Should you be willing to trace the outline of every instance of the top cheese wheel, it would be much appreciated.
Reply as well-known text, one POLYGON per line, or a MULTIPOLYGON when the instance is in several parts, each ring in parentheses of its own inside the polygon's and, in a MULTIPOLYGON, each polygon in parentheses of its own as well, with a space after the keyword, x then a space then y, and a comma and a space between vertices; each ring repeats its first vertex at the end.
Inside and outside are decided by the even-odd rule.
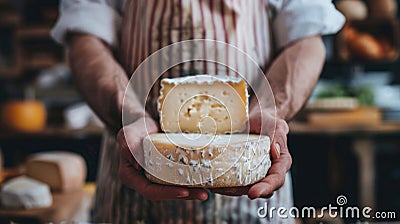
POLYGON ((246 82, 242 79, 236 78, 206 75, 198 75, 171 79, 166 78, 161 81, 161 85, 160 96, 158 100, 158 109, 160 116, 161 129, 165 132, 211 133, 222 134, 240 132, 245 131, 248 118, 248 95, 246 82))

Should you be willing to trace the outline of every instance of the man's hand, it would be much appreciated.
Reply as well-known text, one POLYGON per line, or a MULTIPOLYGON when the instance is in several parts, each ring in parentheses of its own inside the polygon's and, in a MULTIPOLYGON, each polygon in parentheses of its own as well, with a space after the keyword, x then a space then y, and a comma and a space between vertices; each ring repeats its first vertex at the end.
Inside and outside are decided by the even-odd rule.
MULTIPOLYGON (((282 187, 285 181, 286 174, 289 170, 292 163, 292 159, 288 149, 287 142, 287 135, 289 131, 288 125, 286 121, 282 119, 277 119, 274 133, 271 142, 271 147, 270 154, 272 162, 272 166, 270 168, 266 177, 251 187, 248 192, 248 196, 253 199, 256 198, 263 197, 267 198, 272 196, 273 192, 277 190, 282 187)), ((252 119, 250 116, 250 127, 252 127, 252 119)))
MULTIPOLYGON (((287 146, 287 136, 289 129, 285 120, 279 119, 275 122, 272 118, 271 122, 275 124, 275 131, 271 143, 271 154, 272 165, 270 168, 266 177, 257 183, 253 185, 243 187, 227 188, 223 188, 213 189, 212 192, 226 195, 233 196, 248 195, 248 197, 252 199, 259 198, 268 198, 272 196, 274 192, 283 186, 285 180, 286 174, 291 167, 292 159, 287 146)), ((250 130, 260 130, 259 126, 261 124, 259 117, 254 116, 250 116, 250 130)))
POLYGON ((149 134, 159 132, 156 123, 151 118, 147 117, 148 118, 142 118, 131 124, 124 127, 118 133, 117 139, 121 147, 119 170, 118 174, 121 181, 124 185, 136 191, 149 200, 176 200, 180 199, 191 200, 195 199, 202 200, 206 200, 208 196, 207 192, 203 189, 191 189, 187 188, 155 184, 145 178, 144 171, 136 159, 143 161, 143 155, 142 142, 143 138, 149 134))

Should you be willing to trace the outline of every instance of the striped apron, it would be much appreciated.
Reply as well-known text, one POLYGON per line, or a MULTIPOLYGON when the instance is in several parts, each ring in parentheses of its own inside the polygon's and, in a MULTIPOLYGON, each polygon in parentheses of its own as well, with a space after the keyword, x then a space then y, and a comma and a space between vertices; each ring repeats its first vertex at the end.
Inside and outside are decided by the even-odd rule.
MULTIPOLYGON (((207 39, 220 41, 231 44, 246 53, 263 69, 267 68, 272 56, 270 29, 267 6, 264 0, 129 0, 125 1, 124 19, 121 34, 120 61, 126 70, 127 74, 132 74, 147 57, 158 50, 171 44, 185 40, 200 39, 207 39)), ((269 208, 273 206, 289 208, 293 205, 290 175, 287 176, 284 186, 269 199, 248 200, 247 196, 232 197, 209 193, 209 199, 203 202, 199 201, 150 201, 145 199, 139 194, 123 186, 117 176, 119 156, 119 147, 113 134, 106 132, 103 138, 101 157, 97 180, 96 204, 93 213, 93 222, 130 223, 294 223, 291 219, 268 218, 260 218, 257 214, 258 209, 267 203, 269 208)), ((211 62, 198 61, 180 64, 163 73, 162 77, 173 77, 198 73, 205 74, 221 74, 232 75, 227 68, 217 63, 211 62)), ((257 83, 257 79, 250 76, 254 73, 246 62, 233 51, 227 53, 224 59, 241 73, 246 74, 246 79, 257 83)), ((154 118, 158 120, 158 114, 156 108, 156 100, 158 96, 159 85, 157 81, 146 100, 146 108, 154 118)), ((145 74, 135 74, 133 78, 138 87, 146 85, 153 80, 145 74)), ((216 50, 205 47, 199 51, 203 54, 219 54, 216 50)), ((179 57, 183 50, 170 57, 179 57)), ((149 75, 156 65, 149 67, 149 75)))

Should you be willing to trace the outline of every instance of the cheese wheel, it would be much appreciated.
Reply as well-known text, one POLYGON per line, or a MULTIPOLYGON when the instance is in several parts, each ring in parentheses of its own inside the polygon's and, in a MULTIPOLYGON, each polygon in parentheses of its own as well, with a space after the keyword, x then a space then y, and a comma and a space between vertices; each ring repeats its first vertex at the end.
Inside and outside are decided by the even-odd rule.
POLYGON ((4 184, 2 188, 1 195, 1 202, 3 207, 13 209, 26 209, 46 207, 50 206, 52 203, 52 197, 50 191, 49 186, 36 180, 29 178, 25 176, 21 176, 10 180, 4 184))
POLYGON ((270 142, 269 137, 265 136, 240 134, 224 135, 187 134, 179 133, 159 133, 147 136, 143 142, 144 156, 146 175, 148 179, 156 183, 192 187, 202 187, 213 188, 224 187, 245 186, 256 182, 265 177, 271 164, 269 153, 270 149, 270 142))
POLYGON ((39 101, 12 101, 4 104, 0 109, 0 115, 2 122, 6 127, 11 129, 15 131, 26 132, 37 132, 43 130, 46 124, 47 112, 44 103, 39 101))
POLYGON ((165 78, 161 82, 160 96, 158 100, 158 109, 160 116, 161 129, 165 132, 179 132, 202 133, 217 133, 219 134, 241 132, 245 130, 248 118, 248 95, 246 82, 242 79, 223 76, 197 75, 171 79, 165 78))
POLYGON ((86 164, 84 160, 81 156, 74 153, 66 152, 62 152, 57 151, 53 152, 38 153, 32 156, 28 159, 26 166, 27 168, 27 175, 33 178, 43 182, 50 186, 51 190, 58 191, 70 191, 82 188, 86 177, 86 164))

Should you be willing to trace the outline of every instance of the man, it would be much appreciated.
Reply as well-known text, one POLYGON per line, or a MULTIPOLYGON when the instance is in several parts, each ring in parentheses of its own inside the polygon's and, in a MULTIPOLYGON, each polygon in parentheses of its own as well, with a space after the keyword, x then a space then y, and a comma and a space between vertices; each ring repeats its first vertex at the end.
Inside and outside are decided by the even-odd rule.
MULTIPOLYGON (((257 217, 257 209, 267 201, 269 206, 292 207, 292 198, 290 178, 287 173, 291 165, 291 157, 287 147, 286 137, 289 130, 287 123, 300 109, 306 100, 317 80, 324 61, 325 51, 319 35, 333 33, 339 30, 344 22, 344 17, 337 11, 329 0, 136 0, 62 0, 61 5, 61 15, 51 34, 57 41, 68 44, 70 61, 76 83, 84 98, 107 125, 107 131, 104 137, 101 162, 98 175, 94 222, 131 223, 138 221, 149 223, 196 223, 200 222, 225 223, 257 223, 266 221, 257 217), (275 96, 276 114, 272 112, 275 108, 250 109, 250 132, 260 133, 262 122, 268 123, 276 119, 275 133, 271 145, 272 166, 264 179, 252 186, 230 189, 219 189, 211 193, 203 189, 191 189, 182 187, 166 186, 150 183, 144 176, 143 171, 131 154, 141 150, 142 139, 149 133, 159 132, 153 101, 157 98, 157 90, 149 96, 150 107, 145 111, 139 90, 129 101, 129 112, 132 118, 130 123, 121 127, 122 104, 129 77, 149 55, 170 44, 191 39, 207 39, 225 42, 246 53, 263 69, 275 96), (114 52, 118 52, 119 57, 115 57, 114 52), (280 54, 273 58, 275 52, 280 54)), ((221 72, 218 66, 208 63, 199 63, 195 66, 199 73, 217 74, 221 72)), ((248 70, 241 59, 235 59, 233 63, 254 82, 253 70, 248 70)), ((139 87, 152 81, 145 73, 133 76, 139 87)), ((183 66, 166 76, 180 75, 190 72, 183 66)), ((270 223, 289 223, 293 220, 280 220, 275 217, 270 223)), ((204 54, 217 51, 206 47, 201 50, 204 54)), ((234 52, 225 54, 231 58, 236 57, 234 52)))

